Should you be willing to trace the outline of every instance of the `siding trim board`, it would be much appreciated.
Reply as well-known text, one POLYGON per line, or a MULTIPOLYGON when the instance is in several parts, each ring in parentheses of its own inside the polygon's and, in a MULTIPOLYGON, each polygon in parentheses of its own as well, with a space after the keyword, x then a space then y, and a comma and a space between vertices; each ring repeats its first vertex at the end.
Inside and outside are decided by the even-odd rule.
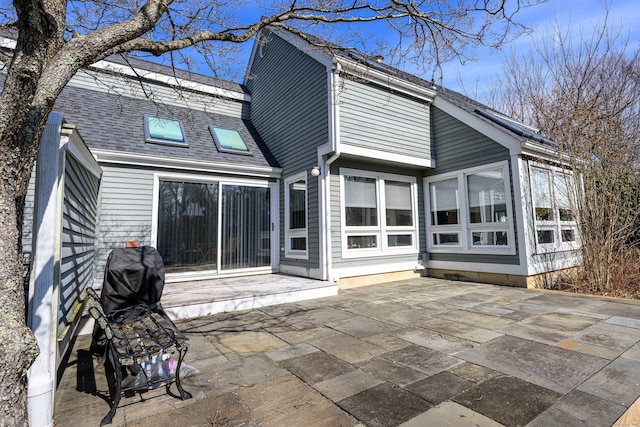
POLYGON ((397 163, 404 166, 410 165, 422 168, 435 168, 435 161, 431 159, 423 159, 413 156, 394 153, 367 148, 360 147, 346 144, 340 144, 340 152, 341 156, 350 156, 357 157, 363 160, 375 162, 390 163, 397 163))
POLYGON ((156 168, 164 168, 193 171, 212 173, 233 174, 245 176, 248 174, 259 177, 272 178, 280 178, 283 168, 242 165, 227 163, 221 163, 203 162, 195 160, 189 160, 120 152, 107 150, 92 150, 93 154, 99 163, 107 163, 156 168))

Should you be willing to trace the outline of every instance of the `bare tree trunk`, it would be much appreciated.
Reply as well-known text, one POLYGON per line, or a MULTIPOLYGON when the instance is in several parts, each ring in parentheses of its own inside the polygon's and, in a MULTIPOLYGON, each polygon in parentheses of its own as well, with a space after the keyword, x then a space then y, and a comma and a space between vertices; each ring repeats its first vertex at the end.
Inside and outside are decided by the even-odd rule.
POLYGON ((21 226, 17 224, 18 210, 24 206, 16 206, 15 182, 4 169, 0 178, 0 260, 0 307, 2 307, 2 319, 0 323, 0 342, 2 346, 0 353, 0 426, 23 426, 28 425, 26 405, 26 372, 39 353, 36 341, 31 331, 25 324, 25 297, 22 279, 22 271, 21 252, 18 248, 21 226))

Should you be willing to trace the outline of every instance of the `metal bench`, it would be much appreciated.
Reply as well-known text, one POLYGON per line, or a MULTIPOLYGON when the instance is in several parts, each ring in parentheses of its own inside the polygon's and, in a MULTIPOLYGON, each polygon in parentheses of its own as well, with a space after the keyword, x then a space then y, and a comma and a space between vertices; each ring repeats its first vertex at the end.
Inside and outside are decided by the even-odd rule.
POLYGON ((136 316, 123 321, 115 321, 113 316, 107 316, 99 297, 93 289, 89 288, 87 292, 88 311, 104 334, 106 341, 106 354, 114 369, 116 377, 115 390, 112 396, 111 408, 108 414, 102 420, 101 425, 110 424, 115 414, 122 393, 133 390, 134 391, 150 390, 164 385, 168 394, 171 384, 175 382, 182 400, 192 398, 191 394, 183 389, 180 380, 180 371, 184 357, 188 349, 189 341, 184 334, 180 332, 171 320, 144 307, 136 307, 136 316), (149 375, 144 367, 150 367, 152 363, 161 363, 171 357, 176 351, 178 355, 175 372, 167 373, 163 375, 149 375), (122 371, 126 366, 138 371, 136 379, 142 378, 142 381, 137 381, 132 385, 123 387, 123 378, 122 371))

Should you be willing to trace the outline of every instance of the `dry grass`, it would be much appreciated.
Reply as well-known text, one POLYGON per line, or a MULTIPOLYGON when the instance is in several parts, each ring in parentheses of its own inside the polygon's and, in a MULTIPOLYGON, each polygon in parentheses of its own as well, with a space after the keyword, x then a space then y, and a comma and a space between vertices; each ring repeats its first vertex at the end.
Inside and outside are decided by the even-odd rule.
POLYGON ((640 249, 627 249, 608 262, 585 264, 568 272, 559 273, 552 282, 544 286, 548 289, 560 290, 586 294, 599 295, 622 298, 640 299, 640 249))

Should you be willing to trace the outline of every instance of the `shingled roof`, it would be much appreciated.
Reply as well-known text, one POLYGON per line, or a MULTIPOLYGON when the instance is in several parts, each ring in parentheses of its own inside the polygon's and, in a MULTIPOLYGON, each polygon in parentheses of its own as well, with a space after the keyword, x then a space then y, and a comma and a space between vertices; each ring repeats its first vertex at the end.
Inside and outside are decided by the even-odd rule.
POLYGON ((92 149, 116 151, 120 153, 142 154, 161 158, 264 167, 278 167, 277 163, 261 138, 249 120, 199 110, 180 107, 151 100, 130 97, 69 85, 63 91, 57 100, 55 110, 63 114, 66 120, 78 127, 87 145, 92 149), (184 130, 188 146, 175 146, 149 143, 145 142, 144 115, 181 120, 184 130), (218 151, 208 127, 213 126, 236 130, 240 133, 252 155, 240 155, 218 151))

